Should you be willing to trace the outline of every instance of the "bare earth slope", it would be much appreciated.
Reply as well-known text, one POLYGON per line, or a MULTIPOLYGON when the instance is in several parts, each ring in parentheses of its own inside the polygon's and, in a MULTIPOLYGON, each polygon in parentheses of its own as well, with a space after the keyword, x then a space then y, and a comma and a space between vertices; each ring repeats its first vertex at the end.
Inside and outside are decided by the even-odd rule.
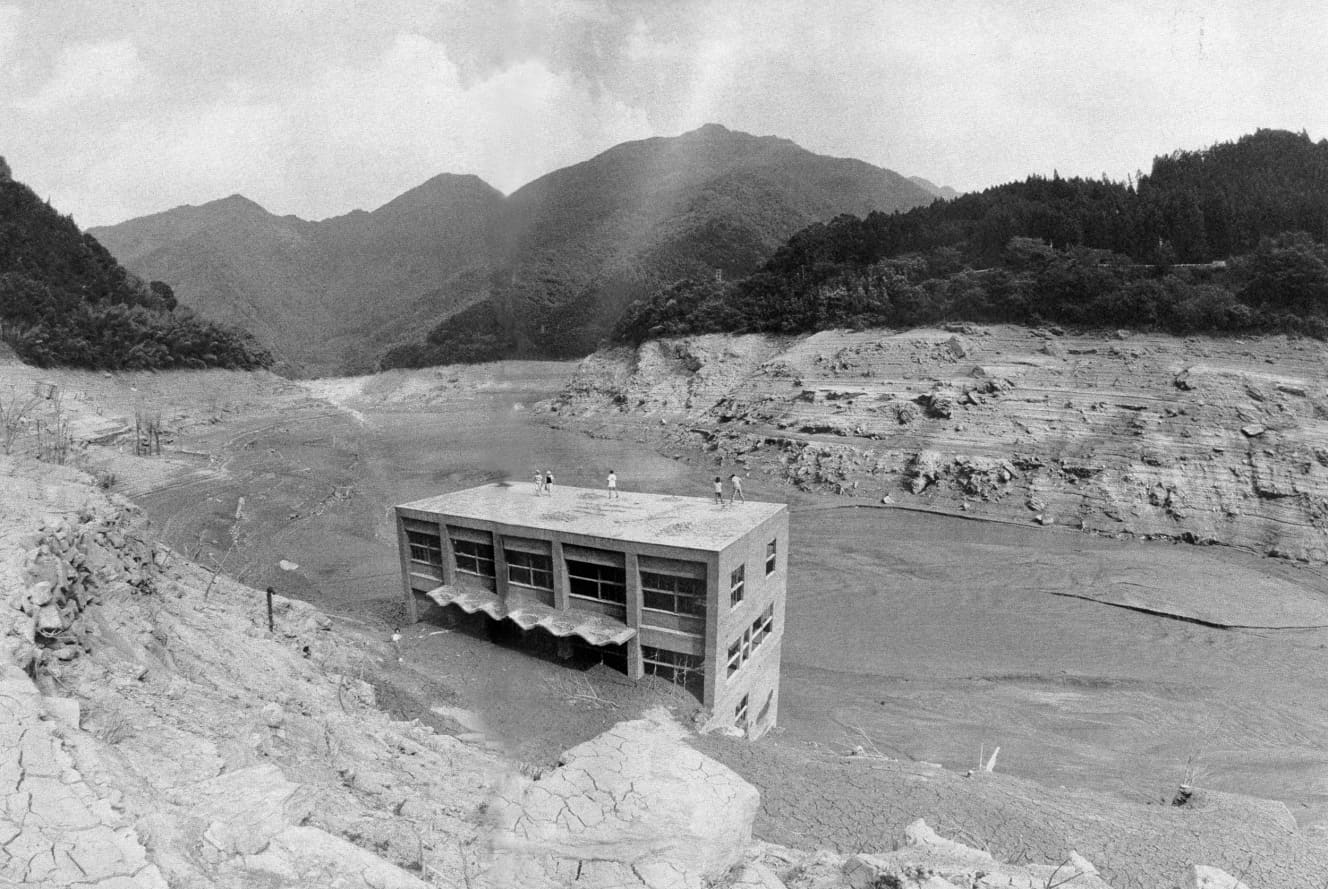
MULTIPOLYGON (((826 332, 784 343, 763 337, 704 337, 658 342, 590 357, 553 411, 579 422, 669 416, 682 425, 676 435, 727 460, 780 475, 798 488, 1022 523, 1063 524, 1093 532, 1219 543, 1318 564, 1328 559, 1328 350, 1318 341, 1185 339, 1151 335, 1071 336, 1014 327, 945 330, 826 332)), ((1315 607, 1288 607, 1288 614, 1238 613, 1232 624, 1324 625, 1315 607)), ((1221 623, 1223 617, 1211 610, 1192 616, 1221 623)))

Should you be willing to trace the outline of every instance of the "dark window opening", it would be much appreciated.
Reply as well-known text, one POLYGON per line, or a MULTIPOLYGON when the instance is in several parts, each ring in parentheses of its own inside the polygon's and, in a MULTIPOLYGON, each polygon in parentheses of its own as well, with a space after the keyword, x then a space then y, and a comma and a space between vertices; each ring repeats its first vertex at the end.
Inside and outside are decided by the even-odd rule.
POLYGON ((407 529, 406 534, 408 538, 410 561, 434 568, 442 568, 442 550, 441 537, 436 531, 432 533, 425 531, 407 529))
POLYGON ((701 618, 706 615, 706 593, 704 579, 642 571, 640 575, 644 608, 701 618))
POLYGON ((745 564, 739 566, 731 572, 730 585, 730 597, 731 607, 735 606, 741 602, 744 598, 745 576, 745 564))
POLYGON ((749 700, 749 695, 744 695, 739 702, 735 710, 735 721, 739 726, 743 726, 747 723, 749 700))
POLYGON ((759 646, 764 639, 773 633, 773 611, 774 607, 772 602, 753 624, 751 629, 753 642, 753 648, 759 646))
POLYGON ((772 539, 767 545, 766 550, 765 572, 767 576, 771 574, 776 570, 777 562, 777 540, 772 539))
POLYGON ((625 570, 620 567, 568 559, 566 563, 568 574, 568 592, 574 596, 625 605, 626 599, 625 570))
POLYGON ((671 651, 643 645, 641 649, 642 653, 644 672, 649 675, 654 675, 680 686, 699 698, 703 696, 704 678, 704 656, 671 651))
POLYGON ((627 651, 626 644, 597 646, 576 637, 573 643, 575 654, 574 660, 576 666, 584 670, 598 664, 602 664, 616 671, 624 674, 628 673, 627 664, 627 651))
POLYGON ((553 590, 552 560, 550 556, 509 549, 505 549, 504 553, 507 565, 507 575, 510 583, 546 590, 553 590))
POLYGON ((458 571, 486 578, 495 578, 494 548, 492 545, 453 537, 451 541, 458 571))

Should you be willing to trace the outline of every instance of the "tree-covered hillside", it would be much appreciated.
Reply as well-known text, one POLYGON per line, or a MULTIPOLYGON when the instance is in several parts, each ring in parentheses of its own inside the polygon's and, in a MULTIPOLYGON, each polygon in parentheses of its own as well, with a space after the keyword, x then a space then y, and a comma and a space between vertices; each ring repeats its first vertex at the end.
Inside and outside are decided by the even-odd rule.
POLYGON ((798 232, 755 273, 731 284, 702 280, 677 282, 630 306, 614 334, 622 340, 712 330, 797 332, 844 326, 912 326, 948 320, 1029 323, 1055 322, 1086 327, 1135 326, 1179 333, 1281 331, 1326 335, 1328 324, 1328 142, 1286 132, 1263 130, 1234 142, 1157 158, 1150 173, 1133 182, 1035 177, 901 213, 843 216, 798 232))
POLYGON ((178 367, 221 367, 249 369, 268 365, 270 358, 244 331, 197 319, 185 310, 177 311, 173 290, 161 282, 144 283, 126 271, 92 236, 82 233, 69 217, 61 216, 24 185, 13 180, 0 159, 0 335, 24 361, 40 366, 63 365, 92 368, 143 369, 178 367))

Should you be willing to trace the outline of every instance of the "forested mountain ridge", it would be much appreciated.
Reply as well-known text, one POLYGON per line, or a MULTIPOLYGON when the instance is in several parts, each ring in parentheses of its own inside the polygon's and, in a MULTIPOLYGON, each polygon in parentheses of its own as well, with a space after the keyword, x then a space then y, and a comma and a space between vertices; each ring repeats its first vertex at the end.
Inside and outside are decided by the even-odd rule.
POLYGON ((836 327, 911 326, 954 320, 1034 324, 1053 322, 1089 327, 1127 326, 1176 332, 1288 331, 1323 336, 1328 324, 1328 141, 1313 142, 1304 134, 1262 130, 1231 143, 1159 157, 1138 182, 1034 177, 900 213, 843 217, 799 231, 752 276, 728 284, 700 279, 678 282, 629 307, 614 335, 624 340, 703 331, 809 331, 836 327))
POLYGON ((444 175, 431 179, 372 212, 359 211, 317 222, 272 214, 253 201, 238 195, 197 206, 185 206, 94 231, 128 266, 145 275, 171 282, 180 300, 209 316, 233 319, 249 328, 277 354, 279 370, 289 373, 363 368, 373 355, 416 330, 436 323, 435 304, 442 312, 483 295, 492 227, 502 195, 475 177, 444 175))
POLYGON ((267 365, 272 359, 244 330, 195 318, 189 310, 176 310, 176 299, 170 287, 159 281, 146 282, 127 272, 93 236, 80 232, 73 220, 56 212, 29 188, 13 179, 7 165, 0 158, 0 334, 23 360, 40 366, 59 365, 94 368, 141 369, 176 367, 223 367, 248 369, 267 365))
POLYGON ((170 282, 183 302, 209 315, 240 319, 275 349, 292 372, 362 371, 375 366, 386 349, 388 366, 516 356, 561 357, 589 352, 609 333, 625 306, 663 284, 689 276, 742 276, 755 269, 792 234, 813 222, 844 214, 918 207, 934 199, 932 192, 890 171, 860 161, 817 156, 784 139, 753 136, 710 125, 680 136, 623 143, 579 164, 552 172, 505 197, 474 176, 441 175, 379 208, 317 222, 273 215, 239 196, 92 230, 132 270, 170 282))

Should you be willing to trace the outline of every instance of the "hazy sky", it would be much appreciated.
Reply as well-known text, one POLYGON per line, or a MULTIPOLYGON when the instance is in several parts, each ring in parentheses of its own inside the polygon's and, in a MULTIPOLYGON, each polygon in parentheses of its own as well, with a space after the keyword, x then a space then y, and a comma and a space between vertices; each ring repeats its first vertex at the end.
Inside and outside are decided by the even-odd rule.
POLYGON ((504 192, 626 140, 677 134, 711 121, 755 134, 784 136, 817 153, 850 156, 967 191, 1041 172, 1122 178, 1175 148, 1200 148, 1265 126, 1307 131, 1315 140, 1328 135, 1328 5, 1315 0, 1244 2, 970 2, 934 0, 860 2, 515 0, 0 0, 0 149, 19 178, 86 227, 241 192, 274 212, 318 218, 381 204, 439 172, 475 173, 504 192))

